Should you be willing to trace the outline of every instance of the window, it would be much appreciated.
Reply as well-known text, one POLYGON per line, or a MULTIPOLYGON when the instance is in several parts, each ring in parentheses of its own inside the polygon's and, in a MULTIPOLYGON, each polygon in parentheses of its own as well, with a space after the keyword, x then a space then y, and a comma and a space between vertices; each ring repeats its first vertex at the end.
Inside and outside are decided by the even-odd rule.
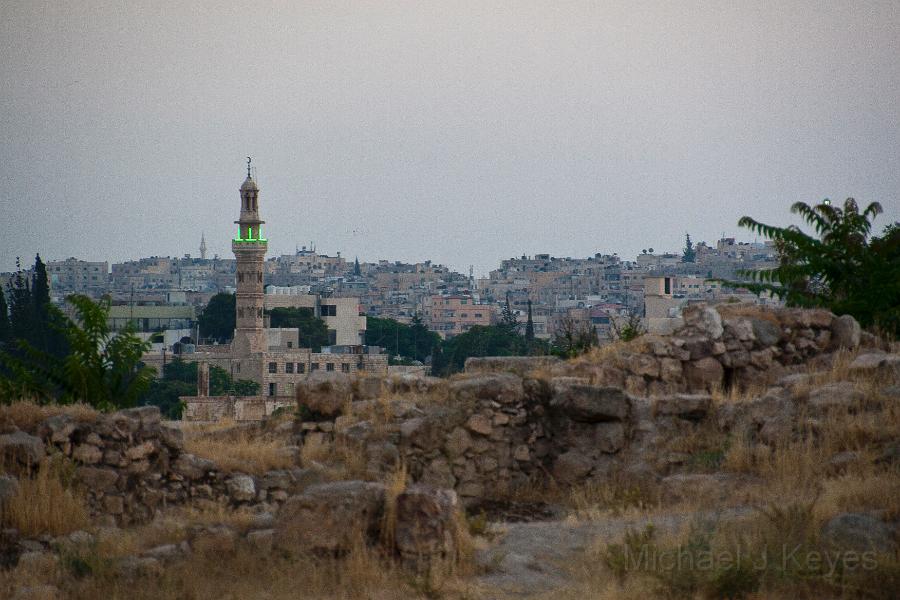
POLYGON ((305 364, 301 363, 297 363, 296 366, 296 372, 299 373, 304 373, 305 371, 305 364))
POLYGON ((341 368, 342 372, 347 373, 351 372, 350 371, 350 364, 344 363, 342 365, 341 363, 341 368))
POLYGON ((293 343, 292 341, 288 341, 287 344, 287 348, 293 348, 293 343))
POLYGON ((363 371, 365 370, 365 363, 361 361, 359 363, 358 361, 357 368, 358 370, 363 371))
POLYGON ((287 383, 286 386, 286 393, 289 397, 294 395, 294 391, 295 385, 294 383, 287 383))
POLYGON ((335 370, 334 367, 335 367, 334 363, 332 363, 328 362, 330 363, 326 363, 326 371, 327 371, 331 372, 335 370))
POLYGON ((328 344, 331 345, 336 345, 336 330, 332 329, 328 329, 328 344))
POLYGON ((482 318, 482 313, 475 313, 475 318, 482 318))
POLYGON ((277 389, 277 385, 275 382, 271 382, 270 384, 269 382, 269 396, 276 396, 277 389))
POLYGON ((336 305, 327 305, 323 304, 321 307, 321 317, 332 316, 336 316, 336 305))
POLYGON ((271 373, 277 373, 277 363, 275 362, 269 362, 268 365, 268 372, 271 373))
POLYGON ((319 369, 319 363, 315 362, 310 364, 310 371, 315 371, 319 369))
POLYGON ((294 371, 294 363, 290 362, 286 362, 288 363, 285 363, 285 373, 293 373, 294 371))

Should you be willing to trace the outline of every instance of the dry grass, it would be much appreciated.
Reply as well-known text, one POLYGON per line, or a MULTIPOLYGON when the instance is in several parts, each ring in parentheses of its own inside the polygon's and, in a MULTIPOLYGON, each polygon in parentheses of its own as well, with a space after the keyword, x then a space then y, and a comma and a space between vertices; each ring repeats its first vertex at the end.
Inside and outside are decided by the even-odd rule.
POLYGON ((882 471, 865 474, 847 474, 824 481, 822 491, 816 504, 816 516, 819 521, 824 521, 840 513, 851 512, 881 511, 886 521, 895 521, 900 519, 900 476, 895 472, 882 471))
POLYGON ((69 415, 79 422, 94 422, 99 418, 100 414, 96 409, 84 404, 61 405, 51 404, 46 405, 38 404, 30 400, 23 400, 7 405, 0 405, 0 425, 11 424, 26 432, 34 433, 39 425, 48 418, 61 414, 69 415))
POLYGON ((193 437, 185 440, 186 451, 200 457, 213 460, 222 471, 229 472, 260 473, 270 470, 288 468, 295 465, 294 455, 286 449, 283 442, 275 440, 261 440, 245 434, 233 439, 218 439, 214 437, 193 437))
POLYGON ((368 467, 368 460, 364 448, 340 438, 334 441, 329 440, 325 436, 311 435, 306 437, 300 451, 300 459, 302 466, 307 467, 320 466, 326 469, 326 476, 332 480, 371 479, 368 467))
POLYGON ((405 465, 401 463, 387 478, 385 482, 385 504, 384 513, 381 526, 381 540, 385 548, 393 548, 395 543, 396 524, 397 512, 397 498, 406 490, 408 475, 405 465))
POLYGON ((87 527, 89 520, 87 510, 83 499, 77 496, 71 488, 71 475, 69 466, 61 460, 46 460, 37 470, 31 478, 25 476, 19 480, 19 488, 16 494, 3 504, 1 517, 4 526, 17 529, 22 535, 34 537, 44 534, 61 535, 87 527))

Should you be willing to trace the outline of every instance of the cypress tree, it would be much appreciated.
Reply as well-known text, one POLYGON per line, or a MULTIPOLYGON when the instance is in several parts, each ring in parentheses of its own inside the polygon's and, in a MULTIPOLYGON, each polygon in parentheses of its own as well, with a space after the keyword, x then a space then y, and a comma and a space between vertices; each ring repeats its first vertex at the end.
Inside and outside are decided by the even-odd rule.
POLYGON ((8 308, 2 287, 0 287, 0 344, 2 344, 8 340, 10 335, 10 325, 9 321, 8 308))
POLYGON ((21 269, 20 258, 16 258, 16 272, 8 284, 8 292, 10 335, 11 339, 29 339, 35 325, 34 305, 32 299, 32 291, 27 277, 21 269))
POLYGON ((532 301, 529 299, 527 303, 527 319, 524 336, 526 341, 529 345, 533 343, 534 339, 534 327, 532 315, 532 301))

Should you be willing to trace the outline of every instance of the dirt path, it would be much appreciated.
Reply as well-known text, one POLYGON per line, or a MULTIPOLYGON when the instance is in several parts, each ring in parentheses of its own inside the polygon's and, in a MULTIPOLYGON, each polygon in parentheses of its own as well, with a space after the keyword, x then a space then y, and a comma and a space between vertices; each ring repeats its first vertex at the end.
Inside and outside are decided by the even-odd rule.
POLYGON ((615 518, 586 522, 551 521, 496 524, 506 531, 498 537, 489 548, 477 552, 476 561, 487 572, 476 580, 484 600, 503 600, 544 596, 566 587, 571 583, 571 576, 565 568, 598 541, 613 540, 619 537, 630 527, 640 529, 651 522, 660 531, 673 530, 695 519, 733 519, 748 515, 751 509, 739 508, 717 513, 709 512, 665 515, 643 518, 615 518))

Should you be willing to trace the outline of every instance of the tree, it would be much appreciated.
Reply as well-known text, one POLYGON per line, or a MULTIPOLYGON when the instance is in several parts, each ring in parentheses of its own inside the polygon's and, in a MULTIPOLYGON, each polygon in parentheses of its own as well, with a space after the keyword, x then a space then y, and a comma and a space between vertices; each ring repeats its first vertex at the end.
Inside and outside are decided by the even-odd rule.
POLYGON ((799 201, 790 208, 816 230, 814 235, 804 233, 798 226, 778 227, 759 222, 748 216, 742 217, 738 224, 774 241, 779 258, 779 266, 773 269, 755 271, 741 271, 740 275, 750 279, 750 283, 724 282, 728 285, 744 287, 755 293, 768 292, 784 300, 789 306, 826 308, 837 314, 851 314, 865 327, 878 329, 896 338, 900 336, 900 227, 888 225, 882 236, 869 239, 873 219, 882 212, 881 204, 872 202, 861 213, 855 200, 848 197, 842 208, 834 206, 827 199, 814 207, 799 201))
POLYGON ((83 295, 72 295, 67 300, 73 307, 76 318, 75 322, 66 318, 53 306, 47 308, 56 314, 54 319, 64 323, 60 330, 68 346, 68 354, 61 358, 35 347, 23 338, 17 341, 20 353, 16 355, 0 350, 0 362, 6 369, 0 384, 0 397, 7 401, 25 397, 33 397, 42 402, 57 402, 63 404, 82 402, 103 410, 133 406, 149 386, 153 376, 152 370, 140 363, 141 355, 149 348, 149 344, 140 340, 129 325, 114 335, 108 326, 109 298, 97 303, 83 295))
POLYGON ((421 319, 416 314, 408 326, 393 319, 367 316, 367 326, 365 340, 367 345, 385 347, 388 353, 403 360, 424 362, 432 352, 436 344, 440 342, 440 338, 438 334, 427 329, 421 319))
POLYGON ((358 257, 356 257, 354 263, 353 275, 357 277, 361 276, 361 269, 358 257))
MULTIPOLYGON (((164 365, 162 378, 153 380, 149 388, 140 401, 141 405, 158 406, 163 414, 170 419, 180 419, 184 407, 180 397, 195 396, 197 391, 198 365, 194 362, 185 362, 179 356, 164 365)), ((210 369, 210 396, 232 395, 237 396, 254 396, 259 394, 260 384, 254 381, 241 379, 234 381, 229 373, 224 369, 211 364, 210 369)))
POLYGON ((685 240, 685 246, 683 252, 682 263, 694 263, 696 260, 696 253, 689 233, 686 233, 685 240))
POLYGON ((214 295, 198 317, 200 331, 204 337, 214 339, 224 343, 232 338, 236 325, 236 294, 219 293, 214 295))
POLYGON ((3 291, 2 286, 0 286, 0 348, 2 348, 4 343, 9 339, 10 335, 9 313, 4 292, 3 291))
POLYGON ((324 320, 315 316, 312 309, 301 307, 292 307, 288 308, 280 307, 269 311, 270 321, 270 326, 274 328, 298 328, 298 347, 310 348, 317 352, 321 349, 321 346, 329 344, 329 335, 327 326, 324 320))
POLYGON ((596 329, 588 324, 566 316, 561 321, 555 333, 551 348, 551 353, 564 358, 572 358, 586 352, 598 343, 596 329))
POLYGON ((508 329, 514 333, 517 329, 519 324, 517 318, 510 305, 509 296, 508 291, 506 294, 505 305, 501 313, 500 326, 508 329))
POLYGON ((526 342, 529 346, 533 343, 535 338, 534 331, 534 326, 532 314, 532 301, 529 299, 527 303, 527 318, 524 337, 526 342))
POLYGON ((446 371, 451 373, 462 371, 464 367, 466 359, 473 356, 479 357, 488 356, 522 356, 527 355, 529 350, 523 337, 507 326, 501 324, 496 326, 473 326, 467 331, 444 342, 443 350, 448 364, 446 371))

